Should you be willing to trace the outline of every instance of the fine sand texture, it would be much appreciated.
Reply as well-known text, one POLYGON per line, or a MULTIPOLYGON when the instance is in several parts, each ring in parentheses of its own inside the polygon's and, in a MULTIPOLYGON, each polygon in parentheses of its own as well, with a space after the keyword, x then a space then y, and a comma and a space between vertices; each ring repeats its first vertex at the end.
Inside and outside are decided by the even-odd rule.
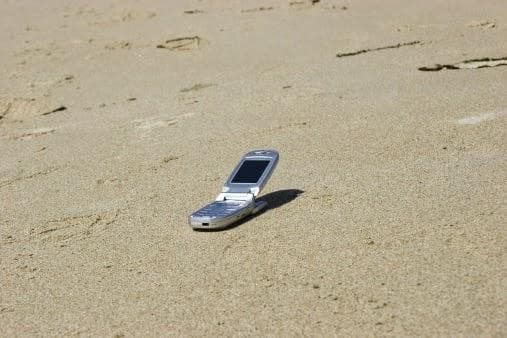
POLYGON ((507 330, 507 4, 506 0, 473 1, 340 0, 184 1, 70 1, 0 0, 0 337, 27 336, 380 336, 505 337, 507 330), (272 148, 280 151, 281 161, 262 194, 270 208, 225 231, 197 232, 188 227, 187 216, 216 197, 231 170, 244 153, 255 148, 272 148))

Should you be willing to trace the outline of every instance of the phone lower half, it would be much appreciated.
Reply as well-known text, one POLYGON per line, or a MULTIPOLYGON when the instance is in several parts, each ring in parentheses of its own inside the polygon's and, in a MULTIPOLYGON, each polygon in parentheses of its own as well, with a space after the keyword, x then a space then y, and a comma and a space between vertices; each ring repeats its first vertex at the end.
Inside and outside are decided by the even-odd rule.
POLYGON ((221 229, 229 226, 247 216, 253 212, 255 207, 255 201, 245 201, 226 200, 222 201, 216 201, 209 204, 198 210, 189 216, 189 223, 192 228, 200 230, 213 229, 221 229))

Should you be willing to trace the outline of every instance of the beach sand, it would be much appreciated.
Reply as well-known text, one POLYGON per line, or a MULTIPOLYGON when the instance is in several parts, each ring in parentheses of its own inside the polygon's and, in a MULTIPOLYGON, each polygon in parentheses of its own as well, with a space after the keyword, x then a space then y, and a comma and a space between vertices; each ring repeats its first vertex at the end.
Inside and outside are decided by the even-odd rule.
POLYGON ((507 331, 507 278, 506 187, 507 63, 507 4, 504 0, 400 1, 153 1, 142 5, 136 1, 15 1, 3 0, 0 16, 0 282, 0 336, 199 336, 203 335, 310 336, 504 336, 507 331), (282 159, 263 193, 271 208, 225 232, 195 232, 187 224, 187 215, 215 198, 232 168, 247 150, 270 147, 279 151, 282 159))

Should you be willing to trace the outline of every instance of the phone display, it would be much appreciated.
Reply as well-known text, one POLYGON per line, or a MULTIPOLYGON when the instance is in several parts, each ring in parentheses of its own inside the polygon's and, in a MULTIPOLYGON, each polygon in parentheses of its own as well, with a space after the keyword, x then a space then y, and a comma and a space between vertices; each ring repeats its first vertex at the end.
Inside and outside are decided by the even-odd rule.
POLYGON ((245 160, 233 178, 231 182, 234 183, 256 183, 260 178, 270 162, 271 161, 265 160, 245 160))

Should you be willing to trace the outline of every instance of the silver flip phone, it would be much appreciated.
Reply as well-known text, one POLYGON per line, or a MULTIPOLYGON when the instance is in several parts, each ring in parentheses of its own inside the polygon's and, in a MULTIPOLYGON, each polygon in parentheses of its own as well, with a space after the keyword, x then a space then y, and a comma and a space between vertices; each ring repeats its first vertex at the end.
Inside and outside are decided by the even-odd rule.
POLYGON ((218 196, 215 201, 192 213, 189 217, 190 226, 195 229, 220 229, 232 224, 249 215, 258 212, 268 204, 264 201, 255 201, 255 199, 269 179, 277 164, 279 157, 278 151, 272 150, 254 150, 245 154, 228 178, 221 192, 218 196))

